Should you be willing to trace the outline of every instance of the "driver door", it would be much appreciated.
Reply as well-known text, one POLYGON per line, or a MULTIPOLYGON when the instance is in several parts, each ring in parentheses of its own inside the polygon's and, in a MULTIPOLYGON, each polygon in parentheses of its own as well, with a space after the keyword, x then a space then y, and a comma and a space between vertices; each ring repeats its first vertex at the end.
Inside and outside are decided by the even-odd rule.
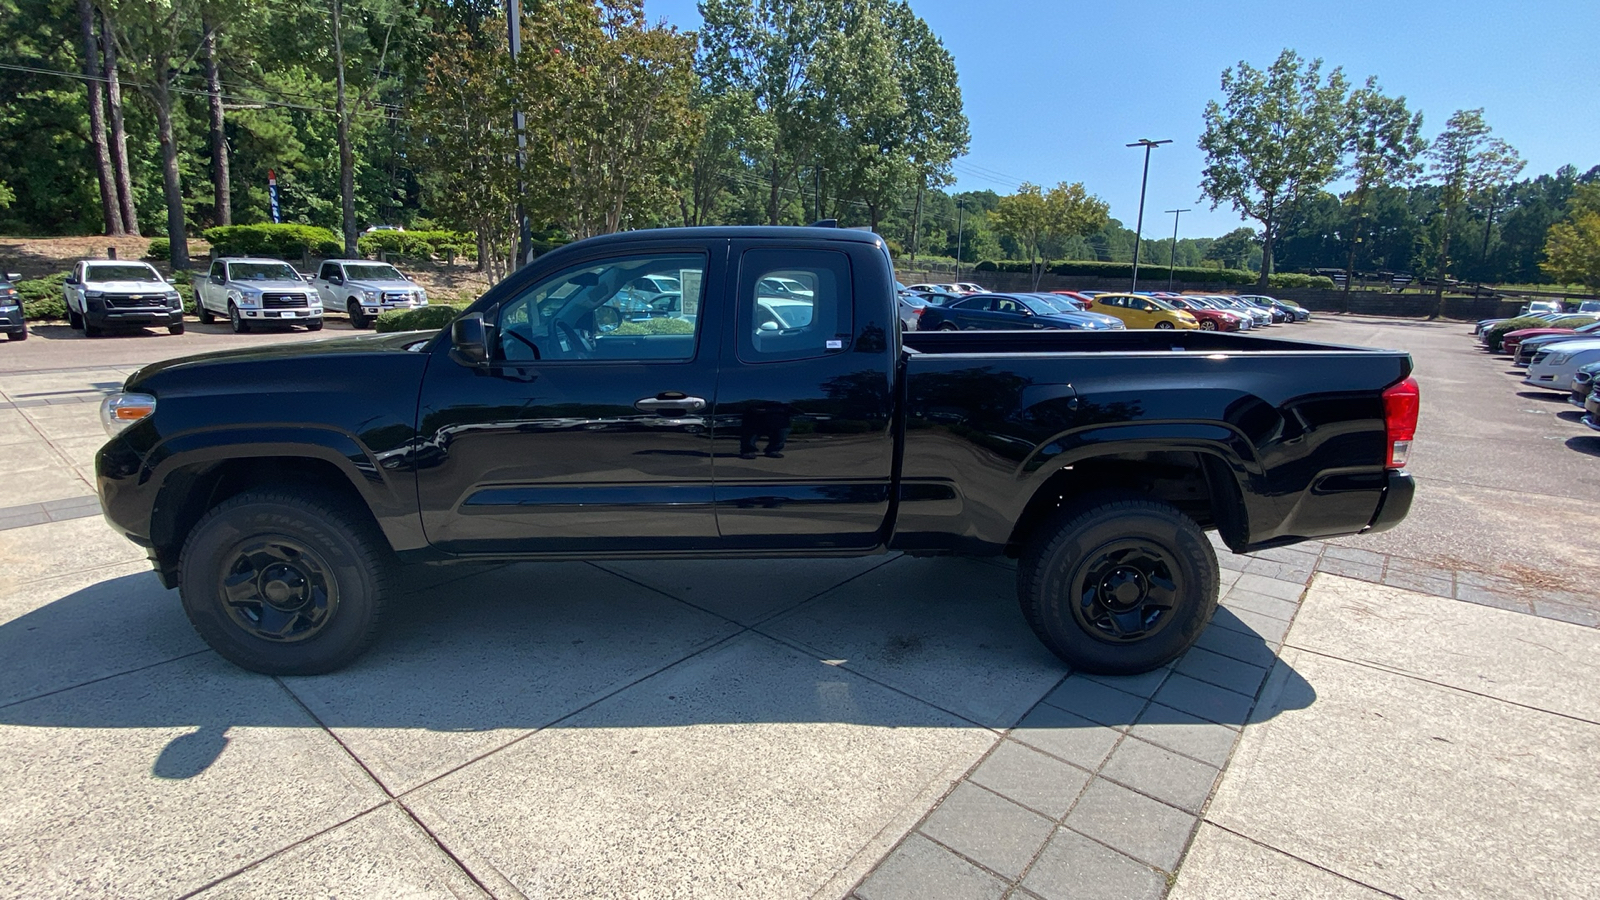
POLYGON ((490 366, 466 366, 451 357, 449 342, 441 342, 428 368, 419 405, 418 490, 427 540, 442 550, 459 554, 597 555, 708 549, 718 544, 713 492, 710 417, 715 399, 719 346, 715 303, 707 302, 708 285, 721 285, 727 250, 701 247, 664 253, 656 243, 647 253, 616 250, 547 275, 484 313, 492 328, 490 366), (631 285, 645 275, 671 276, 683 286, 682 310, 673 316, 631 322, 625 314, 631 285))

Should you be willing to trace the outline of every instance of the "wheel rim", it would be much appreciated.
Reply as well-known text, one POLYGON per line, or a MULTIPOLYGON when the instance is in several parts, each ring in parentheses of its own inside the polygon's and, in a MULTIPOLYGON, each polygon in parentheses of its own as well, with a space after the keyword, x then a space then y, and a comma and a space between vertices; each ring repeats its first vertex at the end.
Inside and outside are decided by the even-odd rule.
POLYGON ((1216 330, 1216 324, 1209 320, 1200 321, 1200 328, 1203 330, 1216 330))
POLYGON ((277 643, 291 643, 306 640, 321 632, 335 616, 339 601, 337 584, 330 574, 330 568, 318 553, 296 540, 281 536, 256 536, 236 545, 220 580, 219 594, 231 621, 252 636, 277 643))
POLYGON ((242 320, 237 307, 230 304, 229 311, 230 322, 234 329, 238 330, 242 324, 242 320))
POLYGON ((1183 585, 1175 558, 1165 549, 1151 542, 1137 539, 1124 539, 1105 544, 1085 557, 1088 562, 1077 567, 1071 583, 1070 599, 1075 620, 1091 636, 1110 643, 1129 643, 1147 639, 1162 631, 1173 618, 1172 612, 1179 601, 1183 585))
POLYGON ((1155 327, 1158 329, 1164 329, 1162 330, 1171 329, 1174 327, 1170 322, 1158 322, 1155 327))

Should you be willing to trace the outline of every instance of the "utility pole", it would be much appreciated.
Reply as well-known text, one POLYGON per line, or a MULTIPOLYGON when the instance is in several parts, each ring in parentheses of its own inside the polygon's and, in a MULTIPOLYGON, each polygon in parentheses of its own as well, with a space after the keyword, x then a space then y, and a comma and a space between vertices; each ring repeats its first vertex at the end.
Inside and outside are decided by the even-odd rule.
POLYGON ((1178 224, 1179 218, 1182 212, 1192 211, 1187 209, 1175 209, 1164 212, 1174 214, 1174 225, 1173 240, 1171 250, 1171 257, 1169 261, 1169 292, 1172 290, 1174 282, 1175 262, 1175 257, 1178 232, 1178 224))
MULTIPOLYGON (((523 177, 526 159, 525 113, 518 107, 514 112, 514 126, 517 143, 518 193, 515 213, 518 225, 518 238, 514 270, 519 269, 531 261, 532 251, 531 225, 523 203, 525 184, 523 177)), ((521 34, 520 23, 521 11, 520 0, 507 0, 508 31, 510 54, 514 71, 521 51, 521 34)))
POLYGON ((1133 143, 1128 143, 1127 147, 1144 147, 1145 153, 1140 199, 1136 227, 1136 238, 1133 258, 1131 291, 1136 291, 1140 250, 1140 244, 1142 240, 1142 218, 1148 174, 1150 151, 1155 147, 1163 144, 1172 143, 1171 139, 1155 141, 1145 138, 1133 143))
POLYGON ((955 279, 959 282, 962 256, 962 244, 964 220, 964 204, 961 198, 958 197, 956 201, 958 208, 958 241, 955 270, 955 279))

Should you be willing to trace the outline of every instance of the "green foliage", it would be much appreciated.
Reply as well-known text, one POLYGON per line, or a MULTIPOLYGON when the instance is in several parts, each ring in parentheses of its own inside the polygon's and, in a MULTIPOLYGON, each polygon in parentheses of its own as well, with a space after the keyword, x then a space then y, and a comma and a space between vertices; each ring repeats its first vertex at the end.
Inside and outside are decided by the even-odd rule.
POLYGON ((475 238, 471 235, 459 232, 444 230, 420 231, 398 231, 384 230, 363 234, 358 241, 358 249, 365 258, 377 258, 380 251, 392 258, 398 257, 415 260, 428 260, 432 258, 443 258, 452 250, 457 258, 475 259, 477 251, 475 238))
MULTIPOLYGON (((1132 276, 1132 262, 1071 261, 1058 264, 1047 270, 1049 274, 1064 276, 1090 276, 1109 279, 1126 279, 1132 276)), ((1249 284, 1256 281, 1255 273, 1241 270, 1188 267, 1177 267, 1172 271, 1176 280, 1193 283, 1238 284, 1249 284)), ((1027 261, 1001 261, 985 260, 977 264, 975 272, 1032 273, 1032 264, 1027 261)), ((1141 264, 1141 272, 1148 278, 1166 278, 1167 266, 1141 264)))
POLYGON ((68 273, 64 272, 42 278, 20 281, 15 285, 22 303, 25 317, 31 321, 48 320, 65 320, 67 316, 63 290, 63 286, 68 273))
POLYGON ((170 240, 165 237, 156 237, 151 239, 143 258, 152 261, 166 261, 170 256, 170 240))
POLYGON ((251 225, 217 226, 206 230, 203 235, 220 256, 261 256, 291 260, 300 258, 304 254, 322 258, 337 257, 342 254, 342 243, 332 230, 308 225, 263 223, 251 225))
POLYGON ((1503 336, 1512 331, 1529 328, 1556 327, 1544 319, 1533 317, 1516 317, 1499 323, 1491 327, 1486 334, 1486 345, 1491 352, 1501 352, 1503 336))
POLYGON ((1292 207, 1303 195, 1321 190, 1336 176, 1341 157, 1347 86, 1342 70, 1335 68, 1323 81, 1320 58, 1307 63, 1292 50, 1286 48, 1269 68, 1261 71, 1244 62, 1222 73, 1223 102, 1209 101, 1204 110, 1205 130, 1199 143, 1207 158, 1200 188, 1214 209, 1224 203, 1262 224, 1264 255, 1261 282, 1271 270, 1274 237, 1286 209, 1292 207))
POLYGON ((1556 279, 1583 284, 1592 289, 1600 289, 1600 185, 1581 185, 1575 191, 1569 203, 1570 215, 1569 220, 1551 225, 1546 236, 1544 270, 1556 279))
POLYGON ((1335 282, 1331 277, 1318 275, 1309 275, 1298 273, 1272 273, 1269 277, 1269 287, 1276 288, 1302 288, 1331 290, 1335 288, 1335 282))
POLYGON ((1082 183, 1068 184, 1061 182, 1046 193, 1038 185, 1023 183, 1016 194, 1002 198, 989 218, 996 233, 1014 240, 1029 258, 1035 289, 1042 272, 1048 268, 1051 249, 1069 238, 1086 236, 1098 230, 1108 222, 1108 205, 1097 197, 1088 195, 1082 183))
POLYGON ((379 315, 375 321, 375 330, 379 332, 397 332, 423 330, 439 330, 448 325, 460 312, 460 308, 448 305, 430 305, 409 310, 390 310, 379 315))
POLYGON ((658 317, 637 321, 623 322, 607 335, 628 335, 677 334, 694 334, 694 324, 683 319, 658 317))

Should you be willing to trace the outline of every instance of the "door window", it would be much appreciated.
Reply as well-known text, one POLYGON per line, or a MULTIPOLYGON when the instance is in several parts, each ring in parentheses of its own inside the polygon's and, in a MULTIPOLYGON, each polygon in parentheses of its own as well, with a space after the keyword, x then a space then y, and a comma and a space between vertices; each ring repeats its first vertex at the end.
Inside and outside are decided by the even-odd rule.
POLYGON ((753 362, 805 359, 844 351, 849 345, 853 327, 853 298, 848 256, 834 251, 775 250, 752 250, 743 255, 738 319, 740 360, 753 362))
POLYGON ((340 274, 338 263, 326 262, 321 266, 320 278, 327 280, 338 278, 340 274))
POLYGON ((707 258, 700 254, 665 254, 615 258, 582 264, 548 277, 502 306, 497 325, 497 357, 510 362, 571 361, 690 360, 695 356, 707 258))

